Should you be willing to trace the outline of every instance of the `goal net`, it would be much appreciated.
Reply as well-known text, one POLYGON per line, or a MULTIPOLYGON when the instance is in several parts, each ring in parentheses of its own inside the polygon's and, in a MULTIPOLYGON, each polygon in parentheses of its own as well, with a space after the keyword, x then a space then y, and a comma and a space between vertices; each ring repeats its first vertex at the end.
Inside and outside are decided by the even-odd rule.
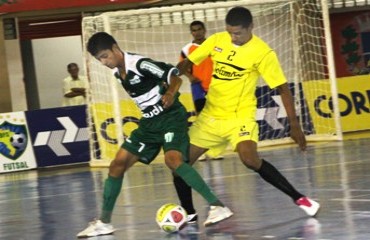
MULTIPOLYGON (((123 51, 136 53, 176 65, 179 59, 180 51, 183 46, 192 40, 188 25, 195 20, 203 21, 207 29, 207 35, 225 30, 225 15, 232 6, 244 6, 250 9, 254 17, 254 27, 253 32, 267 42, 277 53, 294 97, 297 114, 308 140, 326 140, 341 139, 334 69, 332 58, 332 48, 330 44, 330 34, 326 4, 311 0, 297 1, 266 0, 262 1, 252 0, 189 4, 133 10, 109 12, 96 16, 83 18, 83 37, 85 45, 91 35, 102 30, 113 35, 123 51)), ((118 148, 131 131, 137 127, 140 112, 114 78, 111 71, 85 52, 87 73, 90 81, 89 104, 89 122, 91 137, 91 166, 106 165, 113 159, 118 148)), ((290 143, 289 127, 285 110, 277 91, 269 89, 261 78, 256 93, 258 100, 257 120, 260 126, 260 146, 274 144, 290 143)), ((180 90, 182 94, 180 99, 189 111, 189 123, 195 119, 189 81, 183 76, 183 84, 180 90)))

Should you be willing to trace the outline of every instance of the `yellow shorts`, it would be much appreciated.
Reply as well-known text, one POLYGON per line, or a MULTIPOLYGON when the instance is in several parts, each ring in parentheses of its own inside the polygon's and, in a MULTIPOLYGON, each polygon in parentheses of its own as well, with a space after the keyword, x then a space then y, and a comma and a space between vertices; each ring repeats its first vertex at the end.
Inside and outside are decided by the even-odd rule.
POLYGON ((238 143, 247 140, 251 140, 257 143, 259 131, 257 122, 253 119, 238 118, 224 119, 216 119, 200 114, 190 128, 189 133, 191 145, 192 144, 202 148, 208 149, 210 150, 206 153, 212 156, 216 156, 222 153, 230 143, 234 152, 238 143))

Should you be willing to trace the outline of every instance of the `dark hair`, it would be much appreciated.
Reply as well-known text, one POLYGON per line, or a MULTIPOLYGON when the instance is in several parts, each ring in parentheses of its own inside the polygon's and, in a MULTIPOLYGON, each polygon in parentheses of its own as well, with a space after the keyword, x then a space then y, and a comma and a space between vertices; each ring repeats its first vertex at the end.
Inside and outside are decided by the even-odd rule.
POLYGON ((78 64, 76 63, 69 63, 67 66, 67 68, 68 70, 72 68, 73 67, 77 67, 78 69, 78 64))
POLYGON ((249 9, 240 6, 230 9, 228 12, 225 19, 226 24, 232 26, 242 26, 243 28, 247 28, 252 24, 253 20, 252 14, 251 13, 249 9))
POLYGON ((87 44, 87 50, 90 54, 94 56, 99 52, 103 50, 112 50, 114 44, 117 44, 116 40, 110 35, 108 33, 104 32, 97 32, 90 37, 87 44))
POLYGON ((191 21, 190 27, 189 25, 191 31, 191 27, 198 25, 200 25, 203 29, 207 29, 205 28, 205 24, 201 21, 196 20, 192 22, 191 21))

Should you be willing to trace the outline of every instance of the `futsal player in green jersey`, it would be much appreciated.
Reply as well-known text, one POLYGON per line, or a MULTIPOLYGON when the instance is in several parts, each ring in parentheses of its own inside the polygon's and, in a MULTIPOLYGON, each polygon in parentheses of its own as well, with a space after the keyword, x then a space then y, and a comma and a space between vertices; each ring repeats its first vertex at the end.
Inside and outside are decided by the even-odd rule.
MULTIPOLYGON (((226 31, 213 34, 183 61, 178 64, 181 74, 194 64, 198 65, 210 55, 213 62, 213 76, 209 89, 205 106, 189 130, 190 142, 190 164, 194 164, 198 157, 210 149, 216 154, 220 154, 230 144, 238 154, 241 161, 246 167, 255 171, 266 181, 289 196, 295 204, 305 211, 307 215, 312 216, 316 215, 320 207, 319 203, 298 192, 280 172, 268 161, 259 157, 257 150, 258 134, 259 129, 256 121, 257 101, 255 94, 257 82, 260 75, 271 89, 277 88, 283 101, 290 125, 290 135, 303 151, 306 147, 306 141, 297 118, 291 93, 276 54, 262 39, 252 33, 253 21, 251 12, 243 7, 234 7, 228 11, 226 18, 226 31)), ((196 215, 192 201, 191 190, 180 178, 174 177, 174 183, 183 207, 189 212, 196 215)))
POLYGON ((109 174, 104 186, 102 212, 99 220, 94 221, 84 230, 78 233, 77 237, 89 237, 110 234, 116 231, 111 224, 111 219, 113 208, 121 190, 125 172, 137 162, 139 161, 145 164, 150 164, 158 154, 163 147, 165 163, 171 171, 199 193, 211 206, 208 217, 204 223, 206 225, 221 221, 233 215, 231 211, 223 205, 196 171, 187 163, 188 159, 189 141, 188 131, 187 112, 185 108, 178 99, 181 80, 178 76, 178 69, 171 65, 153 60, 142 56, 122 51, 113 37, 105 32, 100 32, 93 35, 88 41, 87 48, 88 52, 104 65, 114 70, 114 74, 123 87, 142 112, 142 117, 139 122, 138 126, 124 142, 109 167, 109 174))

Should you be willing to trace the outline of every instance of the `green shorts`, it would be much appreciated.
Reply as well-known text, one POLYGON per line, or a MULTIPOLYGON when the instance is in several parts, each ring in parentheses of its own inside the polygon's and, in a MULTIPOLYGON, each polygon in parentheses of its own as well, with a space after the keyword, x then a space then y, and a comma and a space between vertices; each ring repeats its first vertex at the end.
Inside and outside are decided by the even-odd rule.
POLYGON ((138 128, 134 130, 128 138, 124 142, 121 147, 133 154, 139 156, 139 161, 146 164, 150 164, 157 156, 162 148, 164 152, 171 150, 175 150, 182 153, 183 161, 188 162, 189 140, 188 132, 187 111, 181 104, 181 107, 171 109, 166 112, 164 112, 160 115, 149 119, 145 118, 140 119, 138 128))

